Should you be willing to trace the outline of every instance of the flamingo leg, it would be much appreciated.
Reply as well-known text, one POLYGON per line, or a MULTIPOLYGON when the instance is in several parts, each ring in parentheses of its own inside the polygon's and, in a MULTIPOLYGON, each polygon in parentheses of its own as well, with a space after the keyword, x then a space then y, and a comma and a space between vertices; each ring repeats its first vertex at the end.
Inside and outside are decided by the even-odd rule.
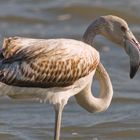
POLYGON ((54 140, 59 140, 60 136, 61 122, 62 114, 64 106, 63 104, 57 104, 55 107, 55 128, 54 132, 55 130, 54 135, 54 140))

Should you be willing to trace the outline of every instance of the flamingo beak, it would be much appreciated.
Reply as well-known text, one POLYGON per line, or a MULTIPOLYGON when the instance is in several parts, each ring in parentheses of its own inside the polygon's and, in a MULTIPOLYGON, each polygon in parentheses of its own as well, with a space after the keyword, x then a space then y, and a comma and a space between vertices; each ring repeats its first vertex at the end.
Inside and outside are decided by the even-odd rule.
POLYGON ((125 50, 128 55, 129 55, 130 59, 130 78, 132 79, 135 75, 138 70, 140 63, 140 45, 139 43, 131 31, 127 31, 125 35, 124 44, 125 42, 125 50))

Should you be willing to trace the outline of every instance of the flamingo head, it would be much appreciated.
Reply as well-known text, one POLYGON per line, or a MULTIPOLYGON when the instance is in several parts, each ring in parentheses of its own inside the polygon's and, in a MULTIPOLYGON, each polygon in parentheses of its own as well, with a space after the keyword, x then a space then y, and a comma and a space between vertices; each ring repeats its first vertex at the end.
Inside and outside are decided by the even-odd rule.
POLYGON ((113 42, 124 48, 126 53, 129 55, 130 59, 130 78, 133 78, 138 70, 140 63, 140 45, 139 43, 129 28, 127 22, 122 19, 118 17, 110 15, 106 16, 104 16, 100 17, 101 21, 103 21, 103 26, 100 26, 100 34, 104 36, 113 42))

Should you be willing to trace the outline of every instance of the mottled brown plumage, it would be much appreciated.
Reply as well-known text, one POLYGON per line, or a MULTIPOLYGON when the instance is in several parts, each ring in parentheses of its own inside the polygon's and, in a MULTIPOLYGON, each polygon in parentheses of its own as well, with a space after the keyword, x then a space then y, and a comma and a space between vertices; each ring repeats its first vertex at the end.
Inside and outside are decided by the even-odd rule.
POLYGON ((97 51, 90 47, 88 45, 84 47, 85 43, 79 50, 80 42, 68 39, 67 40, 63 39, 54 39, 56 40, 50 39, 50 40, 22 38, 18 37, 11 37, 4 39, 4 41, 2 50, 3 58, 1 61, 0 74, 0 80, 5 83, 9 85, 19 86, 26 87, 40 87, 44 88, 53 87, 58 87, 63 86, 61 87, 69 86, 82 77, 86 76, 94 70, 95 70, 99 62, 99 57, 97 51), (85 49, 85 47, 89 47, 90 50, 85 49), (51 43, 54 43, 53 48, 51 43), (90 52, 94 51, 94 53, 90 52), (92 54, 97 53, 94 55, 92 54))

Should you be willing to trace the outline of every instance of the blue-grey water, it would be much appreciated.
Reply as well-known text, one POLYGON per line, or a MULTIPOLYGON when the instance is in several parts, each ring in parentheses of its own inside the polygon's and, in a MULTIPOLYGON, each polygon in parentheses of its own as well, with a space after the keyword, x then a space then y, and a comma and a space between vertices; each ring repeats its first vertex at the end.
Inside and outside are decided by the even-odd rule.
MULTIPOLYGON (((140 42, 140 0, 64 0, 0 0, 0 44, 2 45, 3 38, 9 36, 19 36, 39 38, 71 38, 80 40, 87 26, 97 17, 101 15, 113 14, 121 17, 127 20, 131 29, 140 42)), ((100 52, 101 56, 101 60, 110 75, 114 89, 114 95, 112 103, 108 110, 104 113, 90 114, 77 105, 74 98, 71 98, 66 106, 63 114, 62 125, 61 140, 140 140, 140 69, 133 80, 130 80, 129 75, 129 61, 128 57, 122 49, 102 37, 97 37, 95 40, 95 46, 100 52)), ((53 107, 47 103, 45 104, 41 104, 36 101, 16 101, 5 97, 0 99, 0 140, 53 140, 54 114, 53 107)), ((95 93, 98 91, 98 84, 93 85, 95 93)))

